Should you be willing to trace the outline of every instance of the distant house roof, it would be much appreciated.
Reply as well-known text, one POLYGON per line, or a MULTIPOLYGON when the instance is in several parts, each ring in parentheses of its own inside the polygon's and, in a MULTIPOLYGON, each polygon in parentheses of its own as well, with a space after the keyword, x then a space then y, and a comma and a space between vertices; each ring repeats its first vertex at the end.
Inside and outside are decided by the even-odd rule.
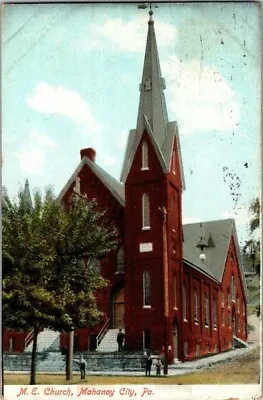
POLYGON ((81 161, 61 191, 58 197, 61 201, 65 195, 72 183, 75 182, 78 176, 84 165, 88 165, 94 173, 101 181, 114 196, 123 207, 125 204, 125 193, 123 184, 119 182, 94 162, 87 157, 83 157, 81 161))
POLYGON ((223 277, 227 255, 231 237, 233 236, 236 247, 238 262, 238 266, 240 270, 241 276, 246 293, 246 288, 244 276, 239 249, 238 241, 234 219, 226 219, 224 220, 219 220, 199 223, 187 224, 183 226, 183 234, 184 238, 183 245, 183 254, 184 262, 203 273, 210 276, 213 279, 220 283, 221 283, 223 277), (200 260, 200 248, 196 247, 202 236, 202 241, 208 246, 205 250, 206 258, 204 261, 200 260))

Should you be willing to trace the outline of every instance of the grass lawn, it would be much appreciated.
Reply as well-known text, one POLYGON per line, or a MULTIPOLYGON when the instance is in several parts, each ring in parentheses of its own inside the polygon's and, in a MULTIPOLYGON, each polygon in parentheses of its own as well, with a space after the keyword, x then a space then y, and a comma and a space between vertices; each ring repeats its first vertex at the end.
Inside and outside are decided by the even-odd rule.
MULTIPOLYGON (((37 384, 76 384, 99 385, 109 385, 138 384, 142 385, 149 384, 169 384, 211 384, 257 384, 258 382, 260 372, 259 355, 259 350, 257 349, 243 357, 229 362, 218 365, 212 368, 182 376, 171 376, 156 378, 154 375, 150 377, 116 376, 88 376, 85 381, 81 380, 79 376, 74 376, 72 381, 66 381, 64 375, 37 375, 37 384)), ((4 378, 4 384, 20 385, 29 383, 29 375, 19 374, 16 375, 6 374, 4 378)))

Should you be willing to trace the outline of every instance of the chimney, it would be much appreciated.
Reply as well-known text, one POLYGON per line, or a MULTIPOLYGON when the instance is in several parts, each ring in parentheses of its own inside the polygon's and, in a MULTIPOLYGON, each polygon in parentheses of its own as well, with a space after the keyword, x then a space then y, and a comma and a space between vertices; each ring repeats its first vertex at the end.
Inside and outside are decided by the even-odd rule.
POLYGON ((96 151, 92 148, 84 148, 86 149, 81 149, 80 151, 81 159, 83 159, 83 157, 87 157, 88 158, 92 161, 95 162, 96 156, 96 151))

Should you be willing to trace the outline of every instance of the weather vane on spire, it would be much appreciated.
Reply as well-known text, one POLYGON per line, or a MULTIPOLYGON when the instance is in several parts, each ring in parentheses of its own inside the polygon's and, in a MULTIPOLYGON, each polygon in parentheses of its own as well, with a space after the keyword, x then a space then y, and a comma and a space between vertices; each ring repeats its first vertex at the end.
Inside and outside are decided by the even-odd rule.
MULTIPOLYGON (((148 3, 142 3, 138 4, 138 9, 145 9, 149 7, 150 9, 149 13, 150 17, 150 20, 152 20, 153 11, 152 10, 152 3, 150 2, 148 3)), ((158 5, 156 4, 155 3, 154 8, 158 8, 158 5)))

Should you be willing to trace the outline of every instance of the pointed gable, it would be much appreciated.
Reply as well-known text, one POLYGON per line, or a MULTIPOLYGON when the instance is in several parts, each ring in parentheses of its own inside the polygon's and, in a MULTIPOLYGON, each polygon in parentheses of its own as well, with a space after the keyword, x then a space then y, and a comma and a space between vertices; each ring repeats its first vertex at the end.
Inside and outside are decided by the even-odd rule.
POLYGON ((221 283, 225 268, 226 261, 231 240, 233 238, 237 254, 238 264, 239 269, 245 292, 246 291, 246 287, 240 254, 236 229, 234 219, 228 219, 226 220, 221 220, 199 223, 187 224, 183 226, 183 233, 184 237, 183 248, 183 258, 185 263, 199 270, 203 273, 211 277, 219 283, 221 283), (200 248, 196 246, 200 241, 200 237, 206 246, 205 253, 206 257, 204 261, 200 260, 200 248))
MULTIPOLYGON (((177 136, 176 142, 179 144, 178 130, 175 122, 169 123, 164 93, 165 86, 165 82, 161 74, 160 64, 152 14, 150 12, 150 19, 148 23, 148 30, 145 53, 143 72, 140 87, 140 99, 136 129, 130 131, 121 176, 121 181, 125 182, 129 173, 132 163, 143 133, 146 130, 151 138, 152 143, 154 147, 161 166, 165 174, 169 174, 173 145, 175 136, 177 136)), ((184 182, 180 147, 178 147, 178 151, 180 162, 181 181, 184 182)))
POLYGON ((84 155, 81 161, 67 182, 62 189, 58 197, 59 201, 63 199, 67 192, 74 183, 85 165, 89 167, 97 177, 105 186, 112 194, 123 207, 125 204, 125 196, 124 189, 123 185, 110 175, 104 170, 100 167, 92 160, 88 157, 84 155))

